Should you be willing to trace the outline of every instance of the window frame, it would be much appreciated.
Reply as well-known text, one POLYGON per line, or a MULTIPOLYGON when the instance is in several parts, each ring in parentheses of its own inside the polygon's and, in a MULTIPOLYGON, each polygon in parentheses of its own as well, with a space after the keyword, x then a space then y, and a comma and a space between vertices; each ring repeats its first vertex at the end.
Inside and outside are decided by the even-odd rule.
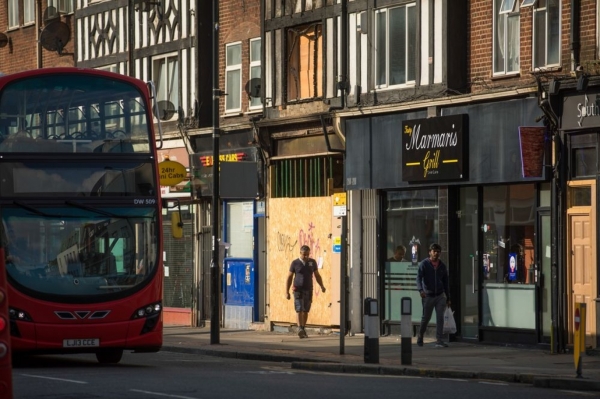
POLYGON ((516 0, 502 0, 502 2, 499 9, 499 14, 509 14, 513 12, 514 12, 515 6, 517 2, 516 0), (513 3, 512 4, 512 5, 509 4, 513 3))
MULTIPOLYGON (((54 8, 58 14, 70 14, 74 13, 74 0, 48 0, 48 7, 54 7, 54 8)), ((50 18, 57 16, 58 15, 48 15, 49 19, 50 18)))
POLYGON ((19 27, 20 25, 19 0, 8 0, 7 5, 7 11, 8 29, 14 29, 19 27))
POLYGON ((558 0, 558 7, 557 11, 558 15, 558 38, 557 49, 558 53, 556 62, 550 63, 548 61, 548 50, 550 46, 550 34, 551 28, 550 9, 548 4, 550 0, 546 0, 542 7, 539 6, 540 2, 535 0, 535 5, 532 10, 532 66, 533 70, 538 70, 549 67, 556 67, 560 66, 561 54, 561 42, 562 28, 560 19, 562 10, 562 0, 558 0), (536 51, 538 47, 538 43, 536 35, 537 30, 536 27, 536 18, 540 18, 542 13, 545 20, 544 45, 544 63, 536 65, 536 51))
POLYGON ((286 86, 285 95, 286 103, 295 103, 305 101, 312 101, 324 98, 325 94, 324 83, 324 77, 326 73, 324 66, 324 54, 325 50, 324 35, 324 25, 321 21, 291 27, 287 29, 285 38, 286 44, 286 86), (312 73, 312 76, 308 77, 306 83, 306 88, 302 83, 302 66, 305 64, 312 73), (302 52, 303 46, 308 46, 308 61, 300 59, 302 52), (293 85, 294 76, 297 80, 296 85, 293 85), (292 73, 296 70, 296 76, 292 73))
MULTIPOLYGON (((374 75, 374 89, 393 89, 407 87, 412 87, 416 86, 417 70, 416 62, 418 58, 417 54, 412 55, 414 65, 410 65, 409 47, 410 33, 411 28, 415 28, 415 38, 418 36, 416 21, 410 25, 408 15, 409 9, 414 7, 414 11, 416 11, 416 2, 391 7, 383 8, 375 10, 374 25, 375 42, 373 55, 374 75), (396 9, 404 9, 405 19, 406 22, 403 33, 405 41, 404 65, 405 71, 405 79, 403 83, 395 84, 390 84, 390 59, 393 54, 390 44, 390 11, 396 9), (385 83, 379 83, 378 73, 379 49, 376 47, 379 42, 379 35, 381 31, 379 24, 379 18, 376 16, 385 13, 385 77, 385 83), (411 68, 414 79, 408 80, 411 73, 411 68)), ((418 52, 418 46, 415 39, 414 45, 414 50, 418 52)))
MULTIPOLYGON (((261 62, 262 46, 262 42, 260 37, 256 38, 250 39, 249 44, 249 81, 251 81, 253 77, 253 70, 258 69, 258 78, 260 79, 262 75, 262 66, 261 62), (258 43, 259 48, 258 55, 258 60, 253 60, 253 51, 252 53, 253 44, 258 43)), ((253 98, 249 98, 248 104, 249 110, 256 110, 262 108, 262 96, 254 98, 258 100, 253 103, 253 98)), ((249 88, 250 90, 253 88, 249 88)))
POLYGON ((23 25, 30 25, 35 23, 35 13, 36 15, 35 6, 35 0, 23 0, 23 25))
MULTIPOLYGON (((165 100, 173 103, 175 110, 177 110, 180 104, 180 95, 181 95, 179 86, 180 82, 180 62, 178 53, 167 53, 156 56, 152 58, 152 79, 156 86, 156 102, 165 100), (164 77, 163 72, 167 74, 167 86, 166 88, 167 92, 165 97, 164 89, 160 87, 162 83, 160 79, 164 77), (169 60, 174 60, 176 63, 174 70, 172 72, 169 68, 169 60), (157 63, 162 62, 158 67, 167 66, 166 71, 162 70, 158 71, 157 63), (171 101, 174 97, 176 101, 171 101), (173 89, 175 89, 175 93, 173 93, 173 89), (172 81, 176 79, 175 83, 172 81), (172 75, 173 72, 176 75, 172 75)), ((168 120, 173 120, 178 117, 178 113, 176 111, 173 116, 168 120)), ((156 114, 154 117, 157 118, 156 114)))
POLYGON ((521 66, 520 48, 520 14, 518 9, 509 13, 503 12, 501 8, 506 0, 493 0, 493 33, 492 70, 493 76, 502 76, 519 75, 521 66), (509 70, 509 65, 510 57, 503 56, 503 70, 496 70, 498 53, 499 51, 505 54, 510 50, 511 44, 516 44, 518 51, 516 64, 516 68, 509 70), (510 42, 509 31, 510 21, 517 25, 516 34, 512 42, 510 42), (498 43, 497 36, 499 36, 499 23, 502 23, 502 43, 498 43), (498 47, 502 44, 502 50, 498 47), (499 3, 500 5, 496 8, 499 3))
MULTIPOLYGON (((242 98, 241 93, 243 73, 242 67, 243 63, 243 49, 241 40, 236 42, 228 43, 225 46, 225 92, 226 94, 224 104, 224 110, 226 114, 231 113, 238 113, 242 111, 242 98), (228 50, 233 47, 239 47, 239 63, 229 64, 228 50), (230 82, 229 75, 234 72, 239 72, 239 83, 238 87, 232 87, 232 82, 230 82), (239 106, 229 108, 229 100, 235 98, 233 96, 237 96, 237 105, 239 106)), ((234 103, 230 105, 236 106, 236 104, 234 103)))

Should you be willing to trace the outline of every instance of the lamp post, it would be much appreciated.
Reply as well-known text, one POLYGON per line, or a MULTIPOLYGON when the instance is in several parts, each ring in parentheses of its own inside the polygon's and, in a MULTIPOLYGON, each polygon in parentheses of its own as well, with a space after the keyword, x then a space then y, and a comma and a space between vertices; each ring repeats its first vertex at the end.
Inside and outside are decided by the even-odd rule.
POLYGON ((219 63, 219 25, 218 0, 213 0, 213 20, 212 55, 213 59, 212 70, 213 96, 212 108, 213 113, 212 117, 213 127, 213 160, 212 171, 213 179, 212 202, 212 253, 211 276, 211 316, 210 339, 211 344, 220 344, 220 283, 219 246, 218 238, 219 234, 219 142, 220 135, 219 122, 219 63))

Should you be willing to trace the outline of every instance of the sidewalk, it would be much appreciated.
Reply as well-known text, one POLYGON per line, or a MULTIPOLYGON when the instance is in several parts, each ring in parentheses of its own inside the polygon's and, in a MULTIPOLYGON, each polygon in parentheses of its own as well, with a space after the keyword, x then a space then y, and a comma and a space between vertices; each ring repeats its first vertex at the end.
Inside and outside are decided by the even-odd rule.
POLYGON ((299 339, 297 335, 285 332, 247 331, 220 329, 219 344, 210 345, 210 328, 165 326, 162 350, 167 351, 255 360, 290 362, 293 368, 329 372, 399 375, 414 375, 449 378, 478 379, 525 383, 540 387, 574 390, 600 391, 600 356, 582 356, 582 378, 577 378, 572 354, 551 354, 546 350, 454 342, 447 348, 435 348, 432 340, 426 340, 424 347, 418 347, 413 339, 411 365, 401 365, 400 337, 396 335, 379 338, 379 364, 364 364, 364 336, 344 337, 344 355, 340 354, 340 334, 319 335, 317 330, 309 331, 309 339, 299 339))

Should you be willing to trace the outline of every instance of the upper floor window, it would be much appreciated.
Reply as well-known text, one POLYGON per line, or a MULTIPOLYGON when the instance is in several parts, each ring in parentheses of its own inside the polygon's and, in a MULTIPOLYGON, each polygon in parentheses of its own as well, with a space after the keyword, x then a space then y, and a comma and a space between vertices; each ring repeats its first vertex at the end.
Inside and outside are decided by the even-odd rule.
POLYGON ((178 110, 179 104, 179 77, 178 58, 176 54, 172 54, 154 58, 153 63, 153 79, 156 85, 157 95, 157 99, 159 103, 159 109, 163 109, 169 111, 174 111, 178 110))
POLYGON ((377 88, 383 88, 414 83, 416 78, 417 19, 415 3, 397 7, 377 10, 375 16, 375 84, 377 88))
POLYGON ((241 111, 241 96, 242 62, 242 44, 239 42, 226 45, 226 64, 225 87, 226 94, 225 101, 225 112, 241 111))
POLYGON ((560 64, 560 0, 537 0, 537 4, 533 10, 533 68, 540 68, 545 66, 556 65, 560 64))
POLYGON ((262 106, 260 81, 261 77, 261 38, 250 39, 250 82, 255 87, 250 87, 250 109, 258 108, 262 106), (257 88, 255 83, 259 86, 257 88))
POLYGON ((8 28, 14 28, 19 26, 19 4, 18 0, 8 0, 8 28))
POLYGON ((50 18, 55 17, 57 13, 64 14, 69 14, 74 12, 73 0, 48 0, 48 17, 50 18))
POLYGON ((287 34, 287 100, 289 101, 320 97, 323 95, 323 61, 322 24, 317 23, 313 24, 300 26, 288 29, 287 34))
POLYGON ((520 16, 516 7, 516 0, 494 0, 494 27, 493 70, 494 74, 509 74, 519 72, 519 54, 520 48, 519 44, 520 36, 520 16))
POLYGON ((23 13, 24 11, 23 23, 24 25, 31 24, 35 22, 35 1, 33 0, 24 0, 23 5, 24 8, 23 13))

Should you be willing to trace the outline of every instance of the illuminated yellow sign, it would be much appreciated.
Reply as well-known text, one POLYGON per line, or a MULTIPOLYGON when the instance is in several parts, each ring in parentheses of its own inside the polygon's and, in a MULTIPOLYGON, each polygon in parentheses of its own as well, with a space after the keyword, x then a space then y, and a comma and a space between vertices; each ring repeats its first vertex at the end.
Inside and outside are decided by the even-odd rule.
POLYGON ((187 178, 187 172, 185 166, 177 162, 166 159, 166 160, 158 164, 160 177, 160 186, 174 186, 187 178))

